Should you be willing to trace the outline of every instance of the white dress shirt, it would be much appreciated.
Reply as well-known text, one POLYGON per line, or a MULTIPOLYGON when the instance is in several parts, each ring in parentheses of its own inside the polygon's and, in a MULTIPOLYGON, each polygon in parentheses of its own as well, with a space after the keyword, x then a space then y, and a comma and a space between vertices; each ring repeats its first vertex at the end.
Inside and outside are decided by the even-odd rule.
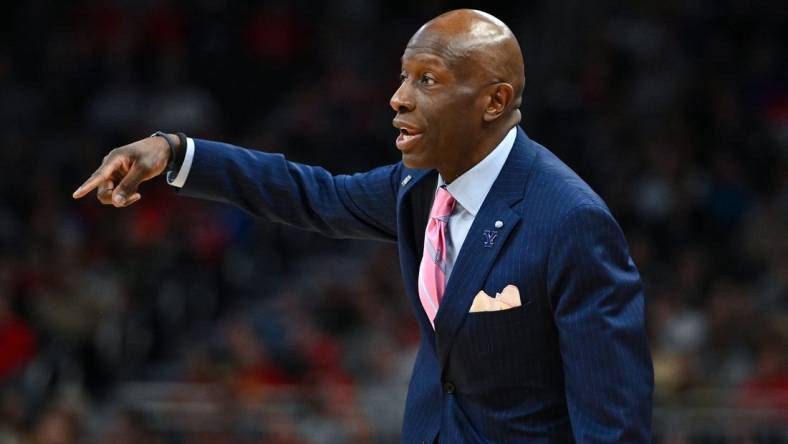
POLYGON ((446 283, 448 281, 459 252, 476 216, 500 172, 513 147, 517 132, 515 126, 507 134, 499 144, 484 159, 447 185, 439 174, 437 187, 446 185, 447 190, 454 198, 456 202, 454 209, 448 223, 449 230, 446 249, 446 283))
MULTIPOLYGON (((457 202, 448 223, 449 235, 447 240, 446 263, 446 276, 447 282, 462 245, 477 214, 510 153, 516 137, 516 125, 507 134, 499 144, 480 162, 457 178, 451 184, 446 184, 443 178, 439 174, 438 187, 446 185, 447 189, 457 202)), ((171 185, 179 188, 183 187, 188 177, 194 157, 195 147, 193 139, 187 137, 187 144, 185 156, 181 167, 177 174, 173 171, 167 174, 167 182, 171 185)))

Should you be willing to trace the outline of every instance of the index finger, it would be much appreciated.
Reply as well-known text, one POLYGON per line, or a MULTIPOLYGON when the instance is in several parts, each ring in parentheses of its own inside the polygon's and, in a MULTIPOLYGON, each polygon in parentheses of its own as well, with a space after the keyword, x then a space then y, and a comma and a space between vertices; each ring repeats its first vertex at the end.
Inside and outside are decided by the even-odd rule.
POLYGON ((111 160, 110 162, 106 162, 99 167, 85 182, 76 189, 72 195, 75 200, 83 197, 94 189, 100 184, 106 180, 111 180, 111 171, 110 164, 114 162, 111 160))

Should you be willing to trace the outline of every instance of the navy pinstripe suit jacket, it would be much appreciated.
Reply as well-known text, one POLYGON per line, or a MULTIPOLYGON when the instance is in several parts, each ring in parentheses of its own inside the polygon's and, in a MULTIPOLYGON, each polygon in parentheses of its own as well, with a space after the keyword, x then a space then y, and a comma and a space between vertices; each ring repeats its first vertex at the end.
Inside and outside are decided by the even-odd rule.
POLYGON ((286 161, 282 155, 247 150, 221 143, 197 140, 193 164, 182 194, 234 204, 260 217, 337 237, 374 239, 398 242, 403 280, 421 331, 421 342, 409 387, 401 439, 402 443, 432 443, 438 435, 441 443, 638 443, 650 441, 653 374, 644 325, 644 300, 639 275, 621 230, 603 201, 566 165, 519 129, 512 152, 481 208, 460 251, 432 330, 417 294, 417 275, 424 233, 437 178, 436 171, 406 169, 401 163, 358 174, 333 176, 324 169, 286 161), (523 306, 499 312, 468 313, 472 300, 481 289, 492 296, 511 283, 518 287, 523 306), (484 230, 498 231, 494 242, 485 244, 484 230))

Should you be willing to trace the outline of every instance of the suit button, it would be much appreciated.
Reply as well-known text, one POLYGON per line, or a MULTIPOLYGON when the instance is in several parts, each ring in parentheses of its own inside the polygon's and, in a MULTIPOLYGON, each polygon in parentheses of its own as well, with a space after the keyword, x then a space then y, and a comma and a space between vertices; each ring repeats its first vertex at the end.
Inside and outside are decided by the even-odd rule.
POLYGON ((443 387, 446 393, 450 394, 454 393, 455 389, 455 385, 453 383, 449 382, 444 382, 443 387))

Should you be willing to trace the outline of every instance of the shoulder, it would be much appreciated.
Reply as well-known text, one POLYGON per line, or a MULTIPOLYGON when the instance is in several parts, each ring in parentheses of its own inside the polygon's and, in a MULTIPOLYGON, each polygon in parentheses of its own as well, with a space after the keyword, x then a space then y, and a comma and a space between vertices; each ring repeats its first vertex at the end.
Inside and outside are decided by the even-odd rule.
POLYGON ((346 181, 349 185, 372 185, 376 186, 383 183, 387 184, 395 194, 398 190, 402 179, 404 166, 400 161, 396 163, 377 167, 371 170, 364 172, 360 172, 349 175, 342 175, 338 176, 346 181))
POLYGON ((551 258, 557 244, 560 250, 578 256, 591 253, 590 246, 601 247, 610 255, 626 261, 628 250, 623 231, 603 199, 581 178, 568 166, 551 152, 542 146, 533 142, 537 151, 532 179, 527 183, 533 196, 530 200, 533 209, 545 215, 542 221, 543 233, 551 251, 551 258))
POLYGON ((613 218, 604 200, 573 170, 548 149, 533 140, 529 140, 530 148, 535 151, 534 167, 525 189, 523 211, 530 211, 536 210, 549 220, 552 225, 559 223, 571 214, 588 212, 603 213, 613 218))

